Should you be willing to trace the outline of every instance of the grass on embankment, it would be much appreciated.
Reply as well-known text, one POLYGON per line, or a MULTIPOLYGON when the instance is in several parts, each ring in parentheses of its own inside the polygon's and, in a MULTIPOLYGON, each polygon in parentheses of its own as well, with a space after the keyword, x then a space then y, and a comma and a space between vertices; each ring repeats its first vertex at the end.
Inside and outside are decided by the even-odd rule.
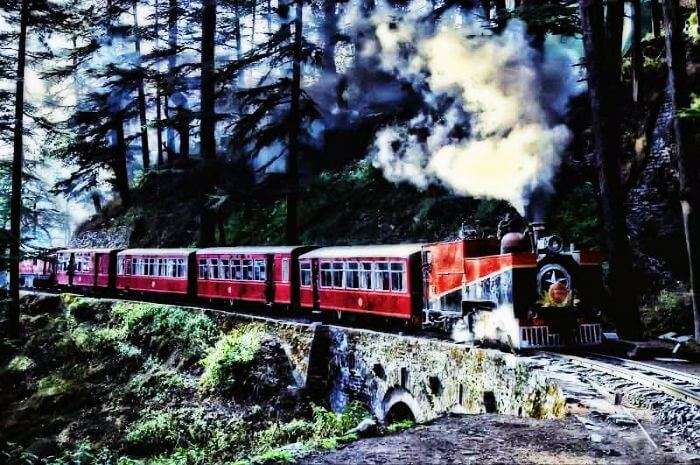
POLYGON ((242 324, 223 334, 210 316, 181 308, 142 303, 105 303, 73 296, 25 300, 23 323, 25 335, 18 346, 8 348, 0 362, 0 462, 60 464, 121 464, 288 463, 313 450, 334 448, 357 438, 348 432, 368 414, 362 406, 352 402, 341 415, 312 404, 294 387, 291 365, 279 341, 260 324, 242 324))

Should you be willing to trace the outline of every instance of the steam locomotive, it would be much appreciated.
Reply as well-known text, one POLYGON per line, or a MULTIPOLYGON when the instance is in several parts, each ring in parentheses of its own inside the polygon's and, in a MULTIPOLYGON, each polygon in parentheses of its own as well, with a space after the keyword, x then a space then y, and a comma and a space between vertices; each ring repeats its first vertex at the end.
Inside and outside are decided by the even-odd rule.
POLYGON ((599 319, 602 291, 601 258, 596 252, 581 250, 564 250, 563 241, 556 235, 545 236, 543 225, 535 223, 528 233, 508 232, 499 239, 469 238, 435 243, 324 247, 302 246, 257 246, 192 249, 67 249, 58 251, 52 259, 53 270, 50 286, 79 293, 104 292, 133 296, 148 294, 175 300, 216 301, 259 308, 264 305, 278 307, 292 314, 317 313, 342 318, 348 315, 361 315, 366 319, 388 319, 415 328, 434 328, 450 332, 456 340, 471 343, 507 345, 515 349, 543 348, 601 344, 602 334, 599 319))

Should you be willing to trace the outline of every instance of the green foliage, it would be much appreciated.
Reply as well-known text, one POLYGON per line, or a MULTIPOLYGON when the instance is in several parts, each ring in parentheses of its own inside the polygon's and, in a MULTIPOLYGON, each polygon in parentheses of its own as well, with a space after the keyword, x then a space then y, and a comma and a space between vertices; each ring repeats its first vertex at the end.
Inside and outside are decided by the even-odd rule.
POLYGON ((81 298, 70 299, 70 302, 67 306, 68 313, 72 315, 77 317, 88 314, 94 308, 95 302, 94 300, 85 299, 81 298))
POLYGON ((562 195, 555 197, 552 202, 551 209, 550 223, 554 229, 568 241, 573 243, 582 248, 598 248, 602 242, 602 230, 598 220, 598 210, 595 190, 591 182, 583 182, 562 195))
POLYGON ((328 438, 336 436, 342 436, 359 423, 364 418, 369 414, 361 403, 355 401, 347 405, 341 414, 336 413, 314 405, 313 413, 314 436, 317 438, 328 438))
POLYGON ((72 380, 67 380, 55 374, 53 374, 40 379, 37 383, 37 395, 41 397, 48 397, 61 395, 71 391, 71 390, 75 388, 75 384, 72 380))
POLYGON ((522 20, 533 30, 541 30, 544 32, 566 36, 570 36, 581 33, 580 19, 577 8, 569 4, 555 2, 543 4, 525 4, 514 11, 513 16, 522 20))
POLYGON ((225 392, 234 388, 241 373, 254 360, 260 349, 265 334, 263 325, 258 324, 249 324, 236 329, 228 334, 221 336, 214 346, 207 352, 206 356, 201 362, 204 368, 199 384, 202 390, 225 392))
POLYGON ((411 420, 401 420, 403 421, 398 421, 388 425, 387 430, 390 433, 394 433, 406 430, 415 426, 415 422, 411 420))
POLYGON ((113 313, 120 323, 116 329, 118 334, 127 337, 131 342, 145 343, 157 349, 171 349, 178 348, 186 356, 198 358, 203 354, 216 334, 216 327, 213 321, 205 315, 181 308, 156 304, 144 303, 118 302, 113 309, 113 313))
POLYGON ((691 14, 686 22, 684 31, 691 39, 695 43, 700 43, 700 33, 698 29, 698 16, 697 11, 691 14))
POLYGON ((250 463, 255 464, 278 464, 291 463, 295 462, 295 457, 293 453, 289 450, 283 449, 272 449, 252 458, 250 463))
POLYGON ((692 94, 690 106, 686 109, 681 109, 678 114, 683 118, 700 119, 700 95, 696 94, 692 94))
POLYGON ((152 399, 159 403, 163 402, 175 395, 182 392, 188 385, 186 378, 176 370, 161 365, 154 358, 148 358, 144 365, 143 372, 139 373, 130 379, 126 387, 128 391, 135 397, 142 400, 152 399))
MULTIPOLYGON (((422 191, 407 183, 395 184, 387 181, 379 170, 365 159, 351 164, 338 172, 324 171, 314 177, 301 197, 299 217, 301 222, 301 242, 309 244, 340 244, 389 243, 411 241, 432 241, 455 237, 462 224, 475 225, 487 233, 493 233, 499 220, 498 216, 513 210, 506 202, 465 198, 451 194, 442 188, 435 187, 422 191), (482 205, 481 214, 474 214, 482 205), (494 216, 488 216, 487 211, 493 212, 494 216)), ((264 202, 249 197, 239 205, 226 222, 226 236, 231 242, 243 244, 259 243, 278 244, 284 243, 286 203, 281 200, 264 202)))
POLYGON ((668 290, 662 290, 648 302, 640 306, 640 317, 646 333, 650 338, 664 333, 672 331, 682 334, 693 334, 693 318, 692 309, 688 293, 682 288, 668 290))
POLYGON ((352 402, 340 413, 336 413, 319 406, 314 406, 311 420, 296 419, 286 423, 274 423, 266 429, 255 434, 253 449, 256 455, 250 460, 256 464, 261 457, 265 457, 269 454, 276 454, 283 451, 284 456, 292 451, 281 446, 293 444, 299 445, 296 449, 296 456, 302 455, 314 449, 334 449, 346 443, 356 440, 358 435, 347 433, 369 414, 360 402, 352 402))
POLYGON ((77 443, 73 449, 69 449, 59 456, 47 458, 44 462, 45 465, 105 465, 114 463, 114 458, 112 453, 106 448, 98 448, 92 444, 88 440, 84 440, 77 443))
POLYGON ((7 366, 7 371, 21 372, 25 372, 31 369, 35 366, 35 362, 30 358, 26 356, 22 355, 18 355, 11 359, 7 366))
POLYGON ((165 447, 171 447, 179 444, 183 438, 183 431, 176 415, 168 411, 158 411, 156 412, 148 412, 143 416, 129 428, 124 439, 126 443, 133 447, 141 449, 152 448, 161 449, 165 447))

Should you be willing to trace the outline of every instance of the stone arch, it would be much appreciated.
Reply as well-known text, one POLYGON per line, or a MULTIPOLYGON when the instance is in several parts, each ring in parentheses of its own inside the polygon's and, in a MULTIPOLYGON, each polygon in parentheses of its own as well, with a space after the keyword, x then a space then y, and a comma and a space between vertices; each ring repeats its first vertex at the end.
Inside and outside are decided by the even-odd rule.
POLYGON ((424 421, 424 417, 418 404, 414 397, 406 389, 399 387, 392 387, 385 395, 381 405, 381 414, 379 418, 383 423, 409 419, 416 422, 420 422, 424 421))

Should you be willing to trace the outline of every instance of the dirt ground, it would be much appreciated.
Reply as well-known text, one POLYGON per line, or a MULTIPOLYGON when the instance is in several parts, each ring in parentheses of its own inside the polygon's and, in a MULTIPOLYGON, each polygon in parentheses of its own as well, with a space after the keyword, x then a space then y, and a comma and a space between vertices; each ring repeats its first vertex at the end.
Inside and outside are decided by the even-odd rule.
POLYGON ((673 448, 664 445, 660 438, 653 439, 658 445, 656 450, 638 426, 630 426, 622 429, 616 426, 591 434, 575 416, 570 416, 563 420, 537 420, 492 414, 478 415, 450 416, 394 435, 363 439, 334 452, 310 456, 300 462, 306 465, 369 464, 403 464, 407 465, 444 464, 624 464, 632 463, 645 464, 700 463, 700 457, 694 457, 684 453, 671 453, 664 450, 673 448))

